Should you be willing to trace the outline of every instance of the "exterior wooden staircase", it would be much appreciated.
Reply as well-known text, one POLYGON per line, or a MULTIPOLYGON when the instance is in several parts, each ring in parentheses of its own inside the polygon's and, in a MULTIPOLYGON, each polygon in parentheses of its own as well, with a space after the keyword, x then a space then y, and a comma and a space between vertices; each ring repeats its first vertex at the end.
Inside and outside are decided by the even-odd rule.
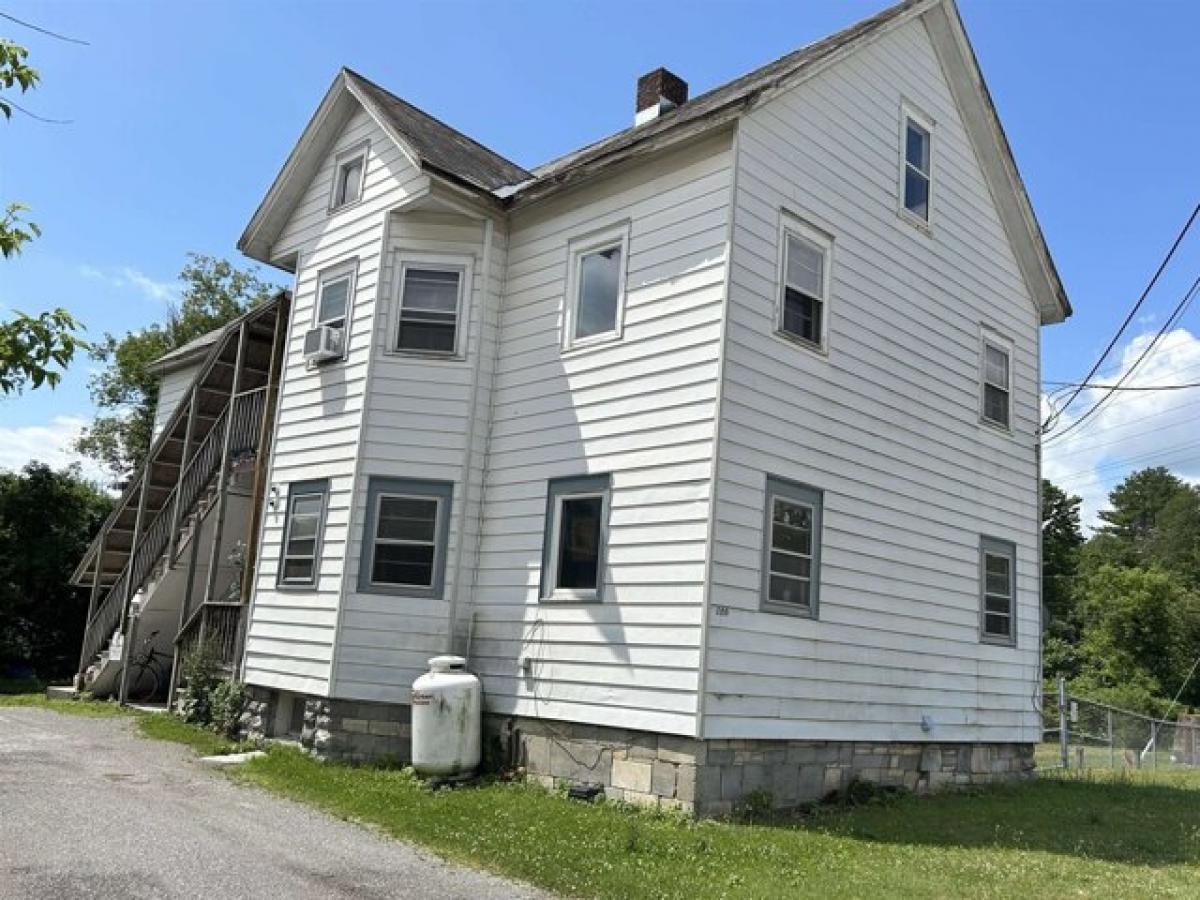
MULTIPOLYGON (((253 571, 272 424, 274 419, 290 302, 286 291, 224 327, 216 336, 188 389, 72 576, 72 583, 90 590, 89 608, 76 686, 84 688, 112 680, 99 677, 119 661, 122 669, 137 647, 137 611, 152 601, 155 588, 172 569, 188 567, 174 642, 176 671, 180 649, 212 629, 230 666, 237 665, 249 585, 248 571, 253 571), (216 580, 233 469, 253 471, 250 521, 232 524, 246 529, 244 575, 235 596, 219 595, 216 580), (198 585, 196 577, 202 549, 209 552, 206 578, 198 585), (214 518, 207 547, 201 547, 202 528, 210 517, 214 518), (141 593, 141 605, 132 602, 141 593)), ((125 678, 121 679, 120 697, 124 701, 125 678)))

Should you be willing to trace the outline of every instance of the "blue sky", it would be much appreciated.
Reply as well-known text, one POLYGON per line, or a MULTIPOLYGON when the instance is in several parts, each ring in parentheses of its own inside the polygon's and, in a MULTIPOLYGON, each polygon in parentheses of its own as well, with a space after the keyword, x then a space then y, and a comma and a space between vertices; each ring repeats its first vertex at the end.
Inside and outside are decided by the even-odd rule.
MULTIPOLYGON (((31 2, 0 0, 0 11, 90 41, 90 47, 63 43, 1 20, 0 33, 26 44, 45 81, 21 102, 44 116, 72 120, 68 126, 42 125, 19 114, 0 130, 0 198, 29 202, 45 233, 18 261, 0 262, 0 305, 29 310, 64 304, 96 333, 127 330, 161 318, 187 250, 237 258, 236 239, 340 64, 349 65, 523 165, 531 166, 629 124, 636 76, 661 64, 678 72, 696 94, 880 9, 884 0, 662 4, 607 2, 277 3, 31 2)), ((1044 330, 1044 379, 1069 380, 1085 373, 1200 195, 1198 87, 1193 65, 1200 4, 1181 2, 1005 2, 962 0, 961 10, 1077 315, 1067 323, 1044 330)), ((1164 406, 1155 395, 1123 403, 1074 444, 1048 454, 1048 469, 1095 503, 1126 463, 1175 462, 1190 474, 1200 474, 1200 451, 1187 447, 1185 434, 1197 422, 1182 390, 1164 406), (1147 440, 1133 421, 1147 413, 1166 426, 1147 440)), ((63 436, 89 415, 87 359, 77 362, 59 389, 0 401, 0 465, 16 465, 33 452, 59 462, 63 436)), ((1190 240, 1128 337, 1154 329, 1200 268, 1200 232, 1190 240)), ((1200 377, 1200 312, 1187 315, 1155 374, 1161 384, 1193 362, 1200 377)))

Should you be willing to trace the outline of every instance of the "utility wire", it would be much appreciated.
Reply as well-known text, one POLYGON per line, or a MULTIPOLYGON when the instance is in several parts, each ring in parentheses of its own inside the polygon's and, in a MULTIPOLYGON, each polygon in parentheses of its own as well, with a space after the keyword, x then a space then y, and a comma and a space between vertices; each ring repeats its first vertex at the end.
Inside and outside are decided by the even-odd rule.
MULTIPOLYGON (((1082 384, 1092 380, 1108 355, 1112 351, 1157 282, 1200 213, 1200 203, 1198 203, 1175 239, 1169 250, 1136 302, 1130 310, 1122 324, 1086 376, 1082 380, 1082 384)), ((1051 419, 1057 419, 1076 399, 1083 388, 1079 386, 1058 411, 1056 416, 1048 417, 1043 426, 1043 432, 1049 428, 1051 419)))
POLYGON ((73 120, 54 119, 45 117, 35 113, 25 108, 11 99, 5 96, 1 102, 10 107, 37 121, 47 124, 60 125, 65 125, 72 124, 73 120))
POLYGON ((1047 382, 1047 384, 1059 384, 1066 388, 1077 387, 1092 389, 1116 391, 1162 391, 1177 390, 1200 387, 1200 382, 1195 382, 1179 384, 1124 386, 1117 384, 1047 382))
POLYGON ((0 12, 0 17, 32 30, 63 41, 80 45, 90 46, 90 42, 61 34, 29 22, 20 19, 4 12, 0 12))
MULTIPOLYGON (((1200 288, 1200 277, 1198 277, 1177 305, 1170 316, 1147 346, 1133 363, 1118 380, 1116 387, 1122 386, 1154 349, 1162 338, 1182 316, 1200 288)), ((1049 437, 1049 442, 1054 442, 1079 427, 1098 411, 1114 394, 1116 390, 1109 390, 1096 403, 1063 429, 1049 437)), ((1070 401, 1057 410, 1058 418, 1062 415, 1070 401)), ((1072 399, 1078 395, 1082 388, 1075 390, 1072 399)), ((1196 208, 1200 212, 1200 205, 1196 208)), ((1085 382, 1091 378, 1090 374, 1085 382)))

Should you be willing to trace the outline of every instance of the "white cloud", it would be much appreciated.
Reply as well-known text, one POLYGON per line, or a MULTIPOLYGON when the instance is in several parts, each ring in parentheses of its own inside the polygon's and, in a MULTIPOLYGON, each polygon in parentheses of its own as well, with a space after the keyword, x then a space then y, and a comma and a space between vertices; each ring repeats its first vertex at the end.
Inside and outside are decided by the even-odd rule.
MULTIPOLYGON (((1095 527, 1099 511, 1108 507, 1107 494, 1131 471, 1161 464, 1188 480, 1200 481, 1200 388, 1170 391, 1122 391, 1113 396, 1096 414, 1059 440, 1046 439, 1043 474, 1065 490, 1083 498, 1082 518, 1086 526, 1095 527)), ((1200 337, 1182 328, 1167 333, 1127 382, 1126 386, 1156 386, 1200 381, 1200 337)), ((1152 332, 1135 336, 1123 349, 1117 368, 1093 380, 1112 385, 1126 373, 1152 340, 1152 332)), ((1090 389, 1083 391, 1051 433, 1062 432, 1106 393, 1102 390, 1090 389)), ((1060 402, 1070 395, 1058 395, 1060 402)))
POLYGON ((130 266, 104 269, 85 264, 80 266, 78 270, 81 275, 87 278, 103 282, 121 290, 134 290, 150 300, 165 304, 173 303, 179 297, 178 283, 159 281, 130 266))
POLYGON ((85 477, 105 485, 110 479, 98 465, 71 450, 71 446, 87 423, 84 418, 73 416, 56 416, 46 425, 0 426, 0 469, 18 471, 30 461, 43 462, 58 470, 73 463, 79 464, 85 477))

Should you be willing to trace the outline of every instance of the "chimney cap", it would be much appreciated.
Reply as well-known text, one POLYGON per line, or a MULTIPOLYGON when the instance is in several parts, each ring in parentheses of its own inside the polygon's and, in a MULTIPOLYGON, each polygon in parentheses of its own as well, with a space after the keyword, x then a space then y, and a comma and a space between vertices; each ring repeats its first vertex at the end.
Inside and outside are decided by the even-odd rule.
POLYGON ((663 112, 686 103, 688 98, 688 85, 684 80, 662 66, 638 78, 637 84, 636 107, 636 125, 655 118, 663 112))

